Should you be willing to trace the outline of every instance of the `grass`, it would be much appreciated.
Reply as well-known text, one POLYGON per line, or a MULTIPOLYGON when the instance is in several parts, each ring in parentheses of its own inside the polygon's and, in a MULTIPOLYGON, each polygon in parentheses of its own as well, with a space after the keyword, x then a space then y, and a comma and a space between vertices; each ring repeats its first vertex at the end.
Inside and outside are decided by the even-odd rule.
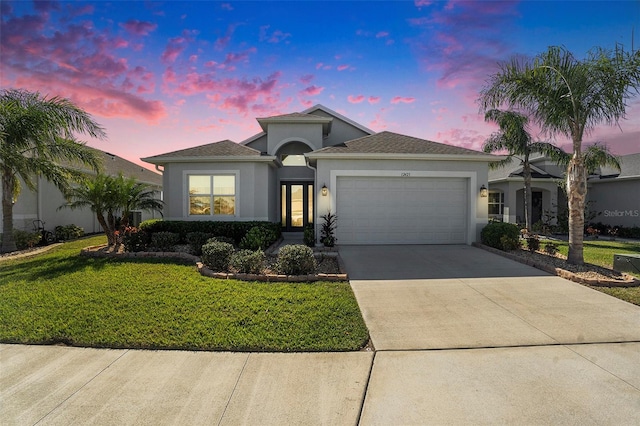
MULTIPOLYGON (((609 268, 612 268, 614 253, 622 254, 626 253, 631 254, 640 254, 640 243, 629 243, 617 241, 594 240, 584 241, 584 258, 585 262, 609 268)), ((638 305, 640 305, 640 287, 623 288, 591 287, 592 288, 628 302, 638 305)), ((568 252, 568 242, 560 241, 556 243, 560 252, 566 256, 568 252)), ((631 274, 640 279, 640 272, 631 274)))
POLYGON ((210 279, 197 274, 193 265, 141 259, 130 260, 92 259, 78 256, 82 247, 104 243, 104 237, 93 237, 65 244, 48 252, 30 258, 0 261, 0 341, 7 343, 49 344, 56 343, 94 347, 243 351, 335 351, 358 350, 367 343, 368 333, 355 298, 348 283, 265 283, 210 279))

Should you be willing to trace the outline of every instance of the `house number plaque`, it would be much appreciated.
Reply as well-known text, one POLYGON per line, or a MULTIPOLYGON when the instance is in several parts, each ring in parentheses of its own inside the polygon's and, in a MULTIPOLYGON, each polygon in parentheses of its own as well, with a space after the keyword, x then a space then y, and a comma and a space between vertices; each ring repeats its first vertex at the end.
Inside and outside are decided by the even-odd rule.
POLYGON ((403 177, 409 177, 412 175, 408 172, 401 172, 400 176, 403 177))

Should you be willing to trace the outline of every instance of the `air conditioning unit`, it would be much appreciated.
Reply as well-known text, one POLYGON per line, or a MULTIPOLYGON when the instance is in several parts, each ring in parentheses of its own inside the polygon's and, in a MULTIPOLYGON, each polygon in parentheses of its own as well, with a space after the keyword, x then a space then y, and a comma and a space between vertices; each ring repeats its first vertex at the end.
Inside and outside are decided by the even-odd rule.
POLYGON ((130 212, 129 219, 129 225, 131 226, 138 227, 142 221, 142 212, 136 211, 132 211, 134 212, 130 212))
POLYGON ((625 272, 637 274, 640 274, 640 255, 632 254, 614 254, 613 270, 614 269, 621 272, 625 272))

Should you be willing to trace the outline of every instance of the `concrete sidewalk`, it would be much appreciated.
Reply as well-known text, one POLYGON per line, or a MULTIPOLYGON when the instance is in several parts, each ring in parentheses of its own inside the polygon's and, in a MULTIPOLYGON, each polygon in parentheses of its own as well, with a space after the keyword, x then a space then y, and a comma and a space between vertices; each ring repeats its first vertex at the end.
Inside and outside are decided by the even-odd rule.
POLYGON ((273 354, 265 353, 229 353, 92 349, 49 346, 0 345, 0 411, 3 425, 59 425, 82 424, 115 425, 141 425, 186 424, 190 425, 287 424, 357 424, 373 358, 373 352, 273 354))

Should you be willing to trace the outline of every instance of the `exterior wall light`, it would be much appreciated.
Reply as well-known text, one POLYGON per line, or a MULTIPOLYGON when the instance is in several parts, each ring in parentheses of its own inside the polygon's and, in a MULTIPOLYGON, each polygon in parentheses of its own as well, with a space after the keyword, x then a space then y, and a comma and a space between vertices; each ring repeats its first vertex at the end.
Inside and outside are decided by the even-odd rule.
POLYGON ((480 196, 484 198, 488 197, 488 190, 484 184, 480 187, 480 196))
POLYGON ((326 184, 323 184, 323 186, 321 190, 322 196, 327 196, 328 194, 328 187, 327 189, 326 184))

